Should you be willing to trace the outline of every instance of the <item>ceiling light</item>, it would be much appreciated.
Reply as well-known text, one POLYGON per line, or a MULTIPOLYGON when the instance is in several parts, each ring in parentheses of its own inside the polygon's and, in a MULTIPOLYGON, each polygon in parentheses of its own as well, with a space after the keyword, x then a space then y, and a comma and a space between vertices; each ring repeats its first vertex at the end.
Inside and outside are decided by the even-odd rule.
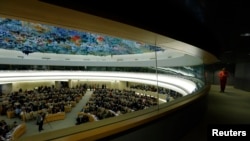
POLYGON ((243 33, 239 36, 245 37, 249 37, 250 35, 250 33, 243 33))

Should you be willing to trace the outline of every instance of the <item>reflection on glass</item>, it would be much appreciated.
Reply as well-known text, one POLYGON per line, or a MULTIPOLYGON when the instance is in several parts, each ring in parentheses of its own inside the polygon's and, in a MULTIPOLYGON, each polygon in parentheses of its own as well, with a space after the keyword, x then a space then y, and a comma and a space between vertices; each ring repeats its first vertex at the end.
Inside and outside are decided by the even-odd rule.
POLYGON ((203 65, 199 65, 195 66, 186 66, 170 67, 157 67, 159 75, 160 74, 173 75, 177 77, 184 77, 185 79, 192 80, 196 85, 196 89, 193 91, 195 92, 201 88, 205 85, 204 78, 204 70, 203 65))

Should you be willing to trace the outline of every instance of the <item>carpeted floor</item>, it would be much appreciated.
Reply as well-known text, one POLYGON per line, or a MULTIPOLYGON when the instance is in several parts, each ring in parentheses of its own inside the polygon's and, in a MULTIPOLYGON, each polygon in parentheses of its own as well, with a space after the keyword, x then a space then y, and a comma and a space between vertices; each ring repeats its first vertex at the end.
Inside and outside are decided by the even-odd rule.
POLYGON ((209 93, 207 97, 207 111, 204 116, 200 123, 187 133, 181 140, 182 141, 206 141, 208 136, 206 131, 210 132, 210 127, 216 125, 225 124, 230 126, 242 124, 247 125, 249 124, 249 129, 250 127, 250 92, 245 91, 237 89, 236 89, 232 86, 227 86, 226 89, 225 93, 223 93, 219 92, 220 88, 216 85, 212 85, 209 93))

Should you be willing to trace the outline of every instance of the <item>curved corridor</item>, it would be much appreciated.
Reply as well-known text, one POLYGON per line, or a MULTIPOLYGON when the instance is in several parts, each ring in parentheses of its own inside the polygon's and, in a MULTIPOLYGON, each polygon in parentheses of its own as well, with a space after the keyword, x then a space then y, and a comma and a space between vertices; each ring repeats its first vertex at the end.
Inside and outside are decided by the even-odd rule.
POLYGON ((250 97, 250 92, 245 91, 237 89, 232 86, 227 86, 225 92, 226 93, 219 93, 220 89, 218 85, 212 85, 209 93, 207 96, 207 110, 203 118, 193 129, 187 132, 186 136, 185 136, 180 140, 183 141, 206 141, 207 139, 207 129, 209 125, 214 124, 247 124, 245 125, 250 124, 250 97))

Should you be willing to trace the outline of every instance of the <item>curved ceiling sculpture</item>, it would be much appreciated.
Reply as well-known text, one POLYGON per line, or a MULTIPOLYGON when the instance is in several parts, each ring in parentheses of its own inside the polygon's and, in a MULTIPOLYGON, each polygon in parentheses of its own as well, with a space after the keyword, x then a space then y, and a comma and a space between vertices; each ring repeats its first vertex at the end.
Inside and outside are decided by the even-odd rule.
POLYGON ((24 21, 14 19, 4 18, 0 18, 0 48, 4 49, 21 51, 27 55, 34 52, 45 53, 49 53, 77 55, 90 55, 101 56, 116 55, 137 54, 141 54, 150 52, 161 51, 165 51, 162 48, 140 42, 133 41, 115 37, 87 32, 80 31, 53 26, 42 24, 24 21))
POLYGON ((28 0, 24 1, 12 0, 0 0, 0 22, 2 25, 0 29, 0 34, 2 34, 0 38, 0 64, 45 65, 80 66, 118 66, 155 67, 157 59, 157 65, 162 67, 181 66, 187 66, 218 62, 215 56, 203 50, 191 45, 178 41, 174 39, 124 24, 95 16, 65 8, 52 5, 36 0, 28 0))

